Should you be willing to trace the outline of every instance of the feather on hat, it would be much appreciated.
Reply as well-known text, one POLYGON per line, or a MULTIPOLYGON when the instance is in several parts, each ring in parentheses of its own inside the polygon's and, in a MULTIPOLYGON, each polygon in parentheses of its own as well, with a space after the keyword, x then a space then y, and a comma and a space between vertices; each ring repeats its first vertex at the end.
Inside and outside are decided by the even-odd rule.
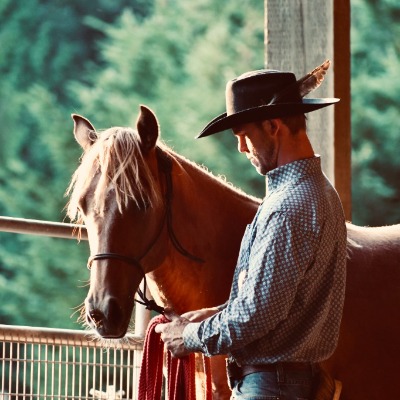
POLYGON ((240 124, 275 118, 282 118, 290 115, 301 114, 317 110, 340 101, 336 98, 313 98, 304 99, 302 98, 320 86, 332 62, 326 61, 306 75, 298 80, 293 73, 273 70, 259 70, 246 73, 228 82, 226 88, 226 112, 213 119, 196 138, 202 138, 231 128, 240 124))

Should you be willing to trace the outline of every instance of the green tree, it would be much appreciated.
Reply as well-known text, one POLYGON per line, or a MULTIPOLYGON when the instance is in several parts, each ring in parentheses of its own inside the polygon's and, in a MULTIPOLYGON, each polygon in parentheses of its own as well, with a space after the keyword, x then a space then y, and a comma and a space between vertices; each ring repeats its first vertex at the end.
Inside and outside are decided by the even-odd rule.
POLYGON ((353 171, 353 222, 362 225, 380 225, 400 223, 400 210, 398 206, 400 199, 400 160, 398 156, 400 115, 400 85, 398 77, 400 69, 400 5, 398 1, 390 0, 375 1, 369 0, 352 0, 352 126, 353 144, 352 159, 353 171))
POLYGON ((222 135, 206 140, 194 141, 194 137, 209 120, 225 110, 225 82, 246 70, 263 68, 263 17, 263 3, 256 0, 236 1, 224 3, 205 0, 201 2, 158 2, 152 16, 142 21, 138 20, 130 10, 126 9, 115 24, 106 24, 98 20, 90 20, 91 25, 103 31, 107 37, 99 43, 103 64, 94 69, 85 86, 80 82, 71 83, 71 91, 77 95, 79 112, 87 116, 99 127, 107 127, 111 125, 134 125, 139 104, 144 103, 155 111, 160 121, 163 139, 180 153, 208 167, 216 173, 226 175, 228 180, 248 191, 262 196, 265 190, 263 181, 249 166, 246 173, 242 173, 246 160, 231 150, 233 138, 222 135), (186 17, 176 18, 177 14, 186 17), (230 150, 226 151, 229 142, 230 150))

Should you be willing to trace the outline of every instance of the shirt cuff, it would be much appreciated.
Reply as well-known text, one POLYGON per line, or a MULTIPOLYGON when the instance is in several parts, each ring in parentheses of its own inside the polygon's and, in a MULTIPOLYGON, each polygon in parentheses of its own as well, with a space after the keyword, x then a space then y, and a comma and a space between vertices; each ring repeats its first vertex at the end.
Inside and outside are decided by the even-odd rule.
POLYGON ((201 323, 202 322, 199 322, 195 323, 189 323, 184 329, 183 334, 182 334, 185 347, 187 349, 192 352, 203 352, 203 345, 199 338, 199 331, 201 323))

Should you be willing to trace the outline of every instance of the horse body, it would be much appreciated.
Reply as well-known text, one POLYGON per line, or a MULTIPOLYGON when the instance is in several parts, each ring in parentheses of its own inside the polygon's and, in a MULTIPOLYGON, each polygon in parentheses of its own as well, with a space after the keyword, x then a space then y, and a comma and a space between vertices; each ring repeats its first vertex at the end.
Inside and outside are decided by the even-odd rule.
POLYGON ((349 256, 347 264, 347 275, 345 303, 338 346, 331 358, 324 363, 325 368, 336 378, 343 382, 343 394, 341 398, 345 400, 369 399, 374 400, 399 398, 400 384, 396 379, 400 366, 400 314, 398 310, 400 303, 400 225, 396 225, 384 227, 363 227, 347 224, 349 243, 349 256))
MULTIPOLYGON (((82 205, 78 207, 87 227, 92 253, 113 251, 135 258, 148 277, 153 297, 164 306, 172 307, 179 313, 222 304, 227 300, 241 241, 246 225, 250 223, 260 203, 259 199, 245 195, 169 149, 162 148, 173 161, 172 178, 174 191, 171 206, 172 228, 181 245, 192 254, 203 259, 202 263, 189 258, 177 251, 165 226, 161 229, 165 205, 155 202, 152 208, 142 209, 132 200, 120 211, 113 205, 117 200, 114 191, 108 189, 106 200, 107 213, 91 212, 99 179, 88 180, 79 194, 79 184, 75 186, 72 197, 79 198, 82 205)), ((324 366, 333 376, 343 382, 342 400, 395 398, 398 393, 394 375, 398 369, 400 326, 397 308, 400 303, 400 225, 378 228, 363 228, 348 224, 349 254, 345 307, 338 348, 324 366)), ((92 265, 90 289, 86 301, 86 315, 89 324, 105 337, 122 337, 126 332, 133 305, 133 295, 142 277, 138 270, 118 259, 111 258, 97 261, 92 265)), ((151 166, 150 171, 155 178, 153 187, 161 193, 165 192, 164 178, 157 168, 156 146, 158 137, 158 126, 154 115, 143 107, 137 125, 144 162, 151 166)), ((214 381, 214 399, 229 398, 226 382, 224 361, 216 356, 212 365, 214 381)), ((75 136, 87 153, 92 144, 86 139, 95 128, 86 120, 75 116, 75 136)), ((100 164, 97 171, 94 176, 105 174, 100 164)))

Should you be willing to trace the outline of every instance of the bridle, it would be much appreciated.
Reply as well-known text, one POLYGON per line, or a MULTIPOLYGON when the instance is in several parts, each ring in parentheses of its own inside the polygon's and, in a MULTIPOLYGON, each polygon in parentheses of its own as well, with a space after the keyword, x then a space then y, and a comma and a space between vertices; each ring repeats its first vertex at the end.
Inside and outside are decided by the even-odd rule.
POLYGON ((142 276, 143 280, 143 289, 137 288, 137 293, 141 300, 135 299, 135 301, 145 306, 149 310, 153 310, 162 314, 164 313, 164 308, 160 306, 152 299, 148 299, 146 295, 147 283, 145 273, 140 261, 148 254, 160 237, 166 223, 168 236, 176 250, 187 258, 199 263, 204 263, 202 259, 189 253, 181 244, 174 233, 172 222, 172 201, 173 195, 172 172, 172 158, 158 147, 156 147, 156 154, 159 170, 165 177, 165 184, 166 188, 165 195, 165 212, 160 225, 158 232, 140 257, 130 257, 116 253, 109 252, 103 253, 99 253, 89 257, 87 265, 88 269, 91 269, 93 261, 108 259, 114 259, 122 261, 138 270, 142 276))

